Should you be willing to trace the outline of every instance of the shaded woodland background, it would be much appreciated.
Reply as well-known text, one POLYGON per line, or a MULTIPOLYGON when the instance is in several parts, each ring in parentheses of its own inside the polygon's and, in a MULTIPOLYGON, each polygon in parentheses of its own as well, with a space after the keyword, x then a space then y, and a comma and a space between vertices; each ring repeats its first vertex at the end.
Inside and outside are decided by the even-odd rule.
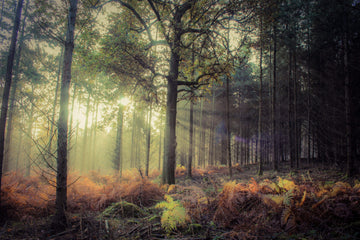
MULTIPOLYGON (((56 1, 2 0, 0 21, 1 61, 2 114, 4 138, 1 174, 4 179, 1 198, 5 198, 7 206, 13 201, 26 209, 25 186, 18 197, 8 198, 22 182, 41 182, 42 189, 48 189, 39 195, 45 202, 36 200, 40 206, 31 206, 31 211, 55 200, 55 186, 60 187, 57 178, 62 171, 70 173, 64 182, 69 202, 68 209, 80 208, 99 211, 120 199, 142 205, 152 205, 133 201, 128 179, 130 174, 138 175, 137 181, 158 194, 154 199, 159 201, 170 191, 144 179, 148 177, 160 184, 174 184, 179 176, 197 177, 210 175, 209 168, 233 177, 247 165, 252 166, 254 177, 263 175, 265 170, 293 173, 304 168, 317 170, 330 166, 350 178, 359 173, 360 139, 360 35, 360 2, 355 0, 308 1, 259 1, 245 0, 163 1, 159 0, 139 1, 94 1, 90 0, 56 1), (64 88, 66 53, 73 46, 68 91, 64 88), (7 72, 11 51, 11 32, 18 33, 11 73, 7 72), (105 191, 91 206, 90 196, 75 200, 85 188, 91 193, 105 191), (68 111, 65 134, 59 130, 61 115, 60 106, 68 111), (69 40, 71 13, 76 16, 73 41, 69 40), (23 3, 18 29, 14 32, 16 9, 23 3), (63 136, 68 148, 60 150, 59 138, 63 136), (70 93, 67 102, 60 99, 64 92, 70 93), (61 152, 66 164, 59 166, 61 152), (11 88, 5 89, 11 75, 11 88), (7 90, 10 98, 5 100, 7 90), (87 182, 81 188, 81 181, 87 182)), ((301 185, 312 181, 299 182, 292 178, 294 185, 280 188, 270 187, 264 190, 255 180, 245 187, 234 182, 229 185, 211 183, 223 191, 242 192, 281 195, 298 186, 298 190, 277 201, 285 203, 287 198, 297 199, 287 205, 289 209, 302 206, 307 198, 306 192, 314 191, 318 198, 310 200, 315 210, 325 193, 301 185)), ((358 185, 352 181, 352 185, 341 185, 339 192, 358 196, 358 185)), ((218 211, 213 217, 226 226, 230 225, 218 211)), ((285 225, 294 213, 287 210, 281 215, 285 225)), ((54 212, 49 208, 40 210, 39 215, 44 216, 54 212)), ((352 212, 354 201, 345 203, 352 212)), ((218 206, 224 206, 233 200, 226 202, 217 202, 218 206)))

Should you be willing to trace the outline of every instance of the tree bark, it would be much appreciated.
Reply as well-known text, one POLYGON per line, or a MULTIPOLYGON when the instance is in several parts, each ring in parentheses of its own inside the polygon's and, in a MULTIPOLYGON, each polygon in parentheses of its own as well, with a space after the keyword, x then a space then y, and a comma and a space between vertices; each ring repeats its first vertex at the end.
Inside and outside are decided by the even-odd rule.
POLYGON ((16 46, 17 39, 20 23, 22 8, 24 0, 18 0, 17 6, 12 35, 7 62, 6 74, 5 79, 5 86, 3 92, 0 120, 0 207, 1 205, 1 185, 3 162, 4 158, 5 136, 5 132, 7 115, 9 99, 10 91, 12 80, 12 76, 16 46))
POLYGON ((183 33, 181 28, 182 18, 186 12, 190 9, 192 5, 191 1, 187 1, 176 9, 174 16, 173 29, 172 28, 173 34, 172 39, 169 43, 171 49, 170 64, 169 73, 167 77, 167 96, 166 111, 165 134, 164 155, 164 159, 162 179, 163 183, 171 184, 175 184, 176 150, 176 124, 177 102, 177 82, 179 73, 180 57, 181 41, 181 37, 183 33))
POLYGON ((57 166, 56 189, 56 197, 55 206, 56 210, 53 221, 52 228, 55 230, 63 230, 66 226, 66 217, 65 213, 67 206, 67 156, 68 150, 67 145, 68 139, 68 115, 69 93, 69 88, 71 80, 71 72, 72 58, 74 46, 74 35, 78 0, 70 0, 70 6, 68 16, 66 39, 65 44, 63 68, 61 85, 60 96, 60 108, 58 124, 58 137, 57 166))

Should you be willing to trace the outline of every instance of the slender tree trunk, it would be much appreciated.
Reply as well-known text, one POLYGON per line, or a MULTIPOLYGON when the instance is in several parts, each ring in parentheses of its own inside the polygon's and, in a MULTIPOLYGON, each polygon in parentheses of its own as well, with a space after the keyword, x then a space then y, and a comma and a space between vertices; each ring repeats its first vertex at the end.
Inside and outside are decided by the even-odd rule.
POLYGON ((149 177, 149 170, 150 158, 150 154, 151 136, 151 130, 152 112, 152 103, 150 102, 148 117, 147 130, 146 147, 146 163, 145 176, 149 177))
MULTIPOLYGON (((31 163, 32 159, 32 147, 33 143, 32 140, 32 136, 34 117, 34 104, 32 100, 31 99, 30 109, 29 118, 27 122, 28 125, 27 126, 26 133, 27 141, 25 141, 25 152, 26 156, 24 160, 25 162, 25 175, 26 177, 30 176, 31 163)), ((33 96, 34 94, 34 85, 32 83, 32 86, 31 84, 33 96)))
POLYGON ((279 163, 278 156, 278 139, 277 122, 276 115, 277 117, 276 107, 277 101, 276 103, 277 85, 277 34, 277 30, 276 23, 274 23, 273 28, 274 37, 273 68, 273 74, 272 105, 272 144, 273 150, 272 148, 273 158, 273 169, 278 172, 278 161, 279 163))
POLYGON ((213 150, 215 149, 214 142, 214 131, 215 123, 214 125, 215 111, 215 91, 216 90, 212 89, 212 104, 211 115, 212 113, 211 119, 211 123, 209 131, 210 131, 209 136, 209 165, 215 165, 214 156, 215 151, 213 150))
POLYGON ((5 86, 3 91, 3 95, 1 108, 0 123, 0 207, 1 205, 1 183, 3 167, 4 154, 5 140, 5 132, 7 115, 9 98, 10 90, 12 79, 12 74, 13 70, 16 47, 17 38, 20 24, 21 15, 23 3, 24 0, 18 0, 16 12, 16 16, 14 22, 10 48, 9 49, 9 55, 8 55, 6 72, 5 81, 5 86))
POLYGON ((311 44, 310 31, 310 23, 311 25, 310 18, 310 1, 308 1, 307 4, 307 17, 309 21, 308 23, 307 34, 307 121, 308 125, 307 138, 307 163, 308 167, 310 166, 311 148, 310 144, 311 138, 311 88, 310 84, 311 78, 311 53, 310 48, 311 44))
POLYGON ((299 139, 298 129, 297 104, 297 97, 298 99, 297 92, 298 85, 297 82, 297 65, 296 50, 295 48, 293 58, 294 56, 294 63, 293 61, 294 66, 293 79, 293 101, 294 99, 293 108, 293 125, 294 129, 293 129, 294 149, 294 155, 295 159, 294 160, 296 164, 296 168, 299 168, 299 147, 301 142, 299 139))
POLYGON ((123 121, 123 107, 121 104, 119 107, 117 119, 117 131, 114 155, 115 155, 114 158, 113 162, 115 169, 116 172, 119 173, 119 177, 123 176, 122 175, 122 151, 122 141, 123 121))
POLYGON ((88 165, 90 164, 89 161, 88 157, 89 155, 87 151, 88 149, 88 127, 89 115, 91 107, 90 105, 91 99, 91 95, 89 91, 86 108, 85 123, 84 129, 83 144, 82 151, 81 168, 81 172, 84 172, 84 170, 89 170, 88 165))
POLYGON ((263 156, 262 152, 263 150, 262 138, 262 134, 263 130, 262 129, 262 108, 263 108, 262 104, 263 98, 262 100, 263 82, 263 70, 262 66, 263 56, 263 35, 262 37, 263 31, 263 25, 263 20, 261 16, 260 18, 260 60, 259 64, 260 68, 260 77, 259 100, 259 112, 258 127, 258 131, 259 151, 259 161, 258 174, 260 177, 263 173, 263 156))
MULTIPOLYGON (((73 129, 73 119, 75 104, 76 95, 77 85, 75 82, 73 85, 73 93, 71 105, 70 116, 68 134, 68 145, 70 146, 71 152, 70 150, 68 155, 69 159, 69 164, 73 164, 73 160, 77 159, 76 158, 76 155, 78 131, 78 124, 76 124, 75 131, 75 141, 72 141, 74 132, 73 129), (71 145, 72 143, 72 147, 71 145), (73 148, 74 146, 74 150, 73 148)), ((60 76, 60 71, 59 74, 58 76, 60 76)), ((54 98, 57 99, 57 97, 54 98)), ((57 86, 58 88, 58 83, 57 86)), ((55 104, 55 99, 54 102, 55 104)))
POLYGON ((294 152, 293 133, 293 106, 292 93, 293 95, 292 86, 292 54, 290 49, 289 56, 289 67, 288 86, 288 132, 289 148, 290 164, 290 168, 293 169, 294 167, 294 152))
POLYGON ((130 161, 130 167, 132 168, 136 167, 135 150, 136 146, 135 142, 136 128, 136 122, 135 124, 136 118, 136 106, 135 104, 134 109, 132 123, 132 131, 131 138, 130 161))
POLYGON ((58 137, 57 166, 56 189, 56 198, 55 205, 56 211, 54 216, 52 228, 56 230, 63 230, 66 226, 66 217, 65 213, 67 206, 67 155, 68 151, 67 146, 68 136, 68 115, 69 93, 69 89, 71 78, 71 71, 72 57, 74 46, 74 34, 78 0, 71 0, 70 4, 65 45, 63 69, 62 76, 60 96, 60 108, 58 124, 58 137))
POLYGON ((187 177, 190 178, 192 177, 192 167, 193 149, 194 149, 193 146, 194 146, 193 141, 194 134, 193 133, 194 127, 193 120, 194 106, 193 99, 190 99, 190 111, 189 128, 189 151, 187 169, 187 177))
MULTIPOLYGON (((55 119, 57 102, 58 100, 58 95, 60 84, 61 67, 63 59, 63 49, 61 49, 61 53, 59 59, 59 63, 57 77, 55 92, 51 117, 50 128, 49 137, 49 141, 48 146, 47 153, 49 157, 52 156, 52 144, 54 132, 55 119)), ((70 123, 71 125, 71 120, 70 123)))
POLYGON ((159 172, 161 169, 161 164, 162 148, 162 144, 164 140, 163 137, 162 133, 163 134, 162 128, 163 122, 163 117, 161 113, 160 115, 160 129, 159 144, 159 154, 158 152, 159 157, 158 168, 159 172))
POLYGON ((203 125, 203 100, 201 97, 200 104, 200 112, 199 129, 199 149, 198 154, 199 166, 205 167, 205 133, 206 133, 205 129, 203 125))
POLYGON ((27 14, 28 4, 29 4, 29 0, 27 0, 26 3, 24 11, 24 16, 22 21, 22 25, 21 34, 20 34, 16 61, 14 71, 15 69, 15 72, 12 84, 10 91, 10 96, 9 113, 7 123, 6 135, 5 140, 6 140, 5 145, 5 150, 4 169, 3 167, 4 172, 8 171, 9 169, 10 158, 11 150, 11 143, 13 118, 13 114, 15 111, 15 100, 17 88, 17 86, 19 79, 20 66, 21 54, 21 50, 23 45, 27 14))
POLYGON ((99 102, 95 100, 95 111, 93 117, 91 135, 90 140, 91 138, 91 156, 90 160, 92 161, 92 170, 96 170, 97 157, 95 156, 97 155, 96 146, 97 128, 98 120, 99 102))
POLYGON ((226 149, 227 157, 227 161, 229 173, 230 178, 232 178, 232 168, 231 149, 231 135, 230 116, 230 91, 229 82, 230 80, 228 76, 226 79, 226 141, 227 151, 226 149))
POLYGON ((345 31, 343 39, 344 57, 344 75, 345 79, 344 83, 345 87, 344 86, 345 92, 344 91, 345 103, 345 120, 346 130, 345 128, 346 134, 345 133, 346 142, 346 175, 351 178, 354 174, 354 162, 352 144, 352 134, 351 111, 351 89, 349 69, 349 57, 348 28, 348 17, 344 15, 344 25, 345 31))

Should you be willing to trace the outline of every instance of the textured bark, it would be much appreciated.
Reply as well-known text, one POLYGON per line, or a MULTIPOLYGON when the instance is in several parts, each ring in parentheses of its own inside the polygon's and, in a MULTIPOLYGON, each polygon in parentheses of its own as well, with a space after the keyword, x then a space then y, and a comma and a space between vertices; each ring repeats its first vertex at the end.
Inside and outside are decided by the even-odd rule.
POLYGON ((5 132, 7 115, 9 99, 11 84, 12 80, 12 76, 16 46, 17 39, 20 23, 22 8, 24 0, 18 0, 15 19, 13 29, 10 47, 7 62, 6 74, 5 79, 5 86, 3 91, 3 95, 1 108, 0 123, 0 207, 1 205, 1 186, 2 172, 4 156, 5 138, 5 132))
POLYGON ((71 0, 70 4, 67 29, 65 45, 62 77, 60 95, 60 108, 58 124, 58 135, 57 166, 56 189, 56 198, 55 205, 56 211, 54 216, 52 228, 56 230, 63 230, 66 226, 66 217, 65 213, 67 206, 67 156, 68 150, 67 146, 68 138, 68 114, 69 94, 69 90, 71 78, 71 72, 72 58, 74 46, 74 35, 78 0, 71 0))
POLYGON ((171 184, 175 184, 176 150, 176 123, 177 101, 177 84, 179 73, 180 57, 181 41, 181 37, 183 33, 181 28, 182 18, 186 12, 190 9, 192 5, 192 1, 187 1, 175 10, 173 22, 173 35, 169 44, 171 48, 170 65, 169 72, 167 78, 167 96, 166 111, 165 134, 164 155, 164 159, 162 179, 163 183, 171 184))

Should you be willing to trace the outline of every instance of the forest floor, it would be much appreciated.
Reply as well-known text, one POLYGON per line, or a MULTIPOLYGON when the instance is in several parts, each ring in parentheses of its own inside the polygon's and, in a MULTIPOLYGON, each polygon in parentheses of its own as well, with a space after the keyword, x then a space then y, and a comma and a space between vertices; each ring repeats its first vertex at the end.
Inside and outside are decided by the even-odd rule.
POLYGON ((6 218, 0 229, 0 239, 154 239, 360 239, 360 176, 349 179, 341 172, 329 168, 321 169, 314 167, 290 171, 285 167, 277 172, 267 169, 262 176, 257 176, 257 166, 251 165, 242 167, 234 166, 232 180, 228 175, 228 169, 224 167, 210 167, 206 169, 194 169, 192 179, 186 178, 186 168, 178 167, 176 171, 176 185, 160 185, 158 173, 154 172, 149 179, 145 179, 135 170, 124 173, 121 181, 113 176, 102 176, 94 172, 88 176, 79 178, 74 174, 69 177, 71 184, 68 190, 68 215, 67 230, 56 233, 49 230, 52 215, 54 212, 52 187, 47 188, 48 183, 42 177, 24 178, 14 173, 5 176, 3 182, 3 217, 6 209, 6 218))

